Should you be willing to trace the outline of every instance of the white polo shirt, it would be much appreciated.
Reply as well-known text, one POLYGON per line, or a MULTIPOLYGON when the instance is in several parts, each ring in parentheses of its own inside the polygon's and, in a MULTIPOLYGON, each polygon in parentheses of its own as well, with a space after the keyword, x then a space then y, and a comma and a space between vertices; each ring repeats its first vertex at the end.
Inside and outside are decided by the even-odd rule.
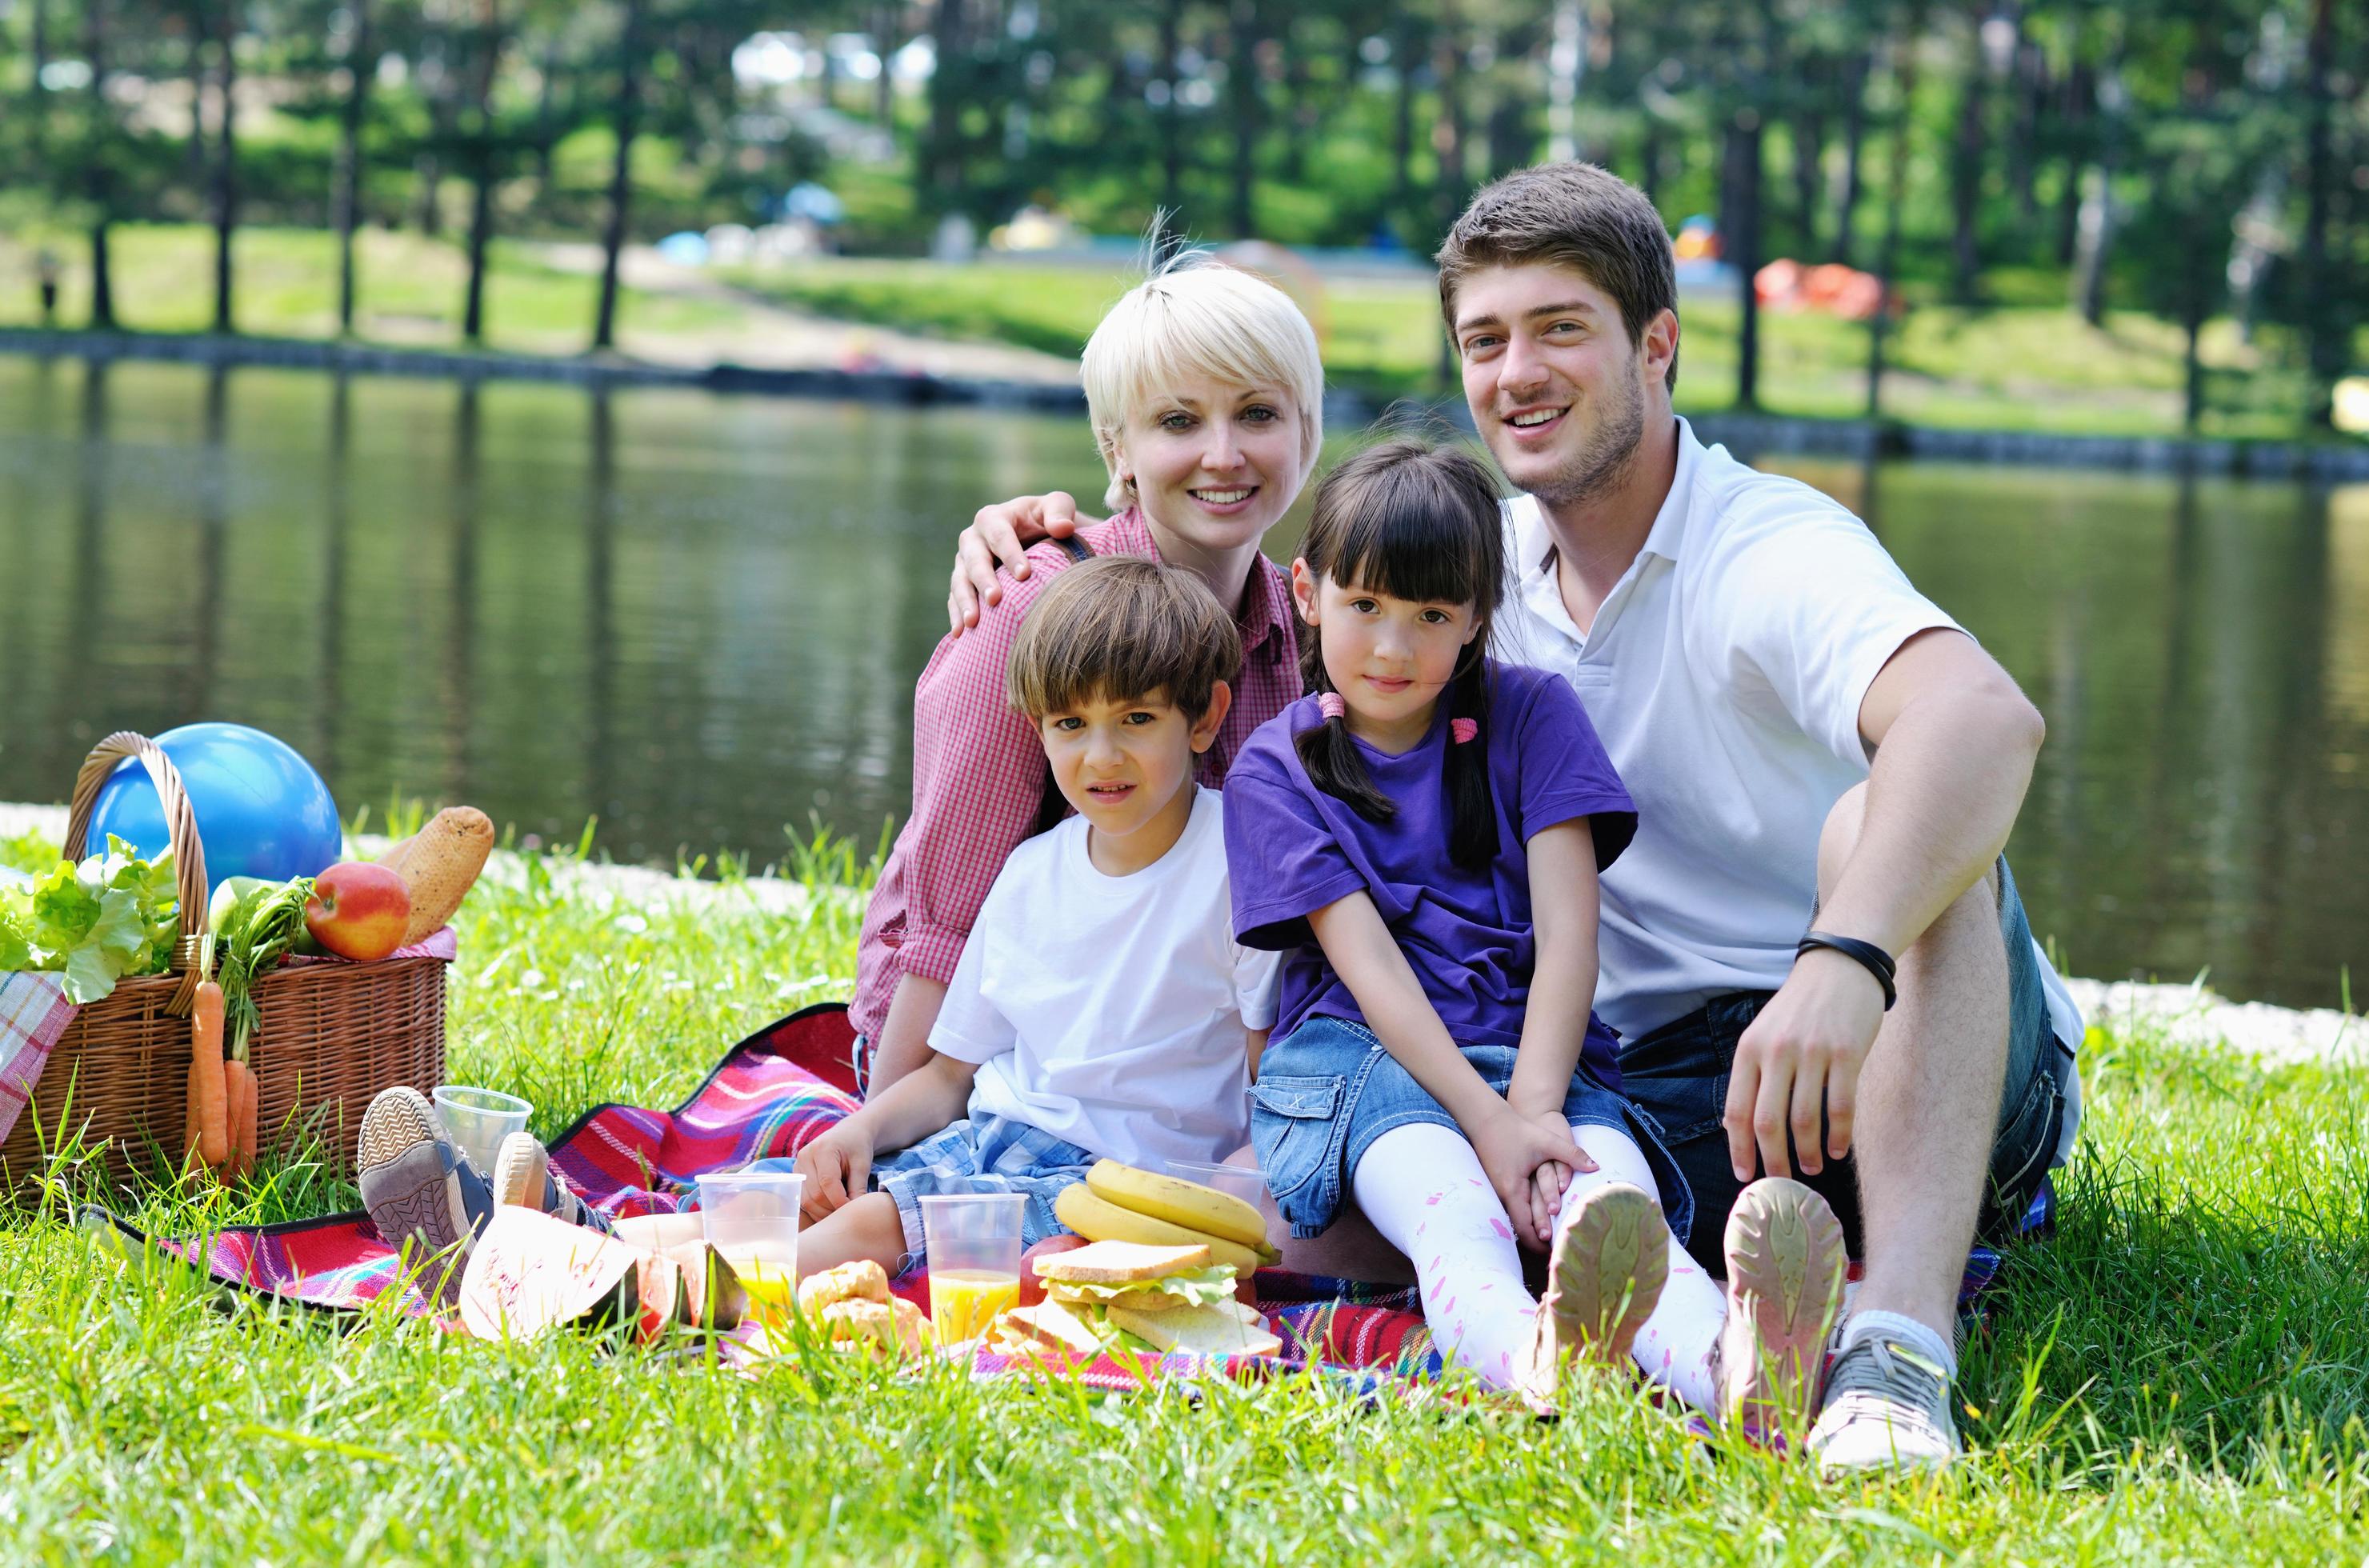
MULTIPOLYGON (((1928 628, 1963 629, 1915 589, 1862 522, 1831 498, 1796 480, 1761 473, 1699 440, 1681 418, 1676 477, 1642 550, 1583 634, 1566 612, 1557 579, 1553 542, 1535 499, 1522 495, 1506 504, 1510 587, 1494 632, 1500 657, 1561 672, 1571 682, 1641 813, 1635 840, 1604 876, 1598 1014, 1631 1040, 1728 992, 1778 989, 1815 907, 1817 841, 1833 804, 1871 771, 1858 716, 1873 677, 1908 638, 1928 628)), ((2068 1047, 2078 1045, 2082 1023, 2062 984, 2035 945, 2054 1027, 2068 1047)), ((2070 1084, 2062 1150, 2069 1150, 2077 1116, 2077 1084, 2070 1084)))

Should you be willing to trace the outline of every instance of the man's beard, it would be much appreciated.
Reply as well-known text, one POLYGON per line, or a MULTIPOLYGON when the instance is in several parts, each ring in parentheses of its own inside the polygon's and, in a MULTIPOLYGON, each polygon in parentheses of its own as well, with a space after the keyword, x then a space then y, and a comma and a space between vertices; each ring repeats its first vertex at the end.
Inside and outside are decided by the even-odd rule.
POLYGON ((1644 427, 1644 397, 1634 377, 1623 374, 1613 381, 1615 401, 1602 408, 1578 452, 1539 482, 1526 487, 1544 506, 1562 509, 1593 500, 1620 486, 1642 442, 1644 427))

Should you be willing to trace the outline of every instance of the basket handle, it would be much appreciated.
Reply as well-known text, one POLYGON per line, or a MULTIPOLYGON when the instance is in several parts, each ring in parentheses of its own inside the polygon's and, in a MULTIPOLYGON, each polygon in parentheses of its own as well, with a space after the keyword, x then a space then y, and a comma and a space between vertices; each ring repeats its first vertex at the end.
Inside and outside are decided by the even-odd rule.
POLYGON ((182 983, 166 1010, 174 1016, 185 1015, 192 1005, 199 975, 196 961, 200 944, 208 929, 209 879, 193 809, 177 770, 167 755, 150 738, 127 730, 109 734, 93 748, 76 775, 63 849, 68 858, 80 859, 86 852, 86 837, 101 787, 122 761, 135 757, 143 762, 159 795, 174 856, 180 929, 173 967, 182 971, 182 983))

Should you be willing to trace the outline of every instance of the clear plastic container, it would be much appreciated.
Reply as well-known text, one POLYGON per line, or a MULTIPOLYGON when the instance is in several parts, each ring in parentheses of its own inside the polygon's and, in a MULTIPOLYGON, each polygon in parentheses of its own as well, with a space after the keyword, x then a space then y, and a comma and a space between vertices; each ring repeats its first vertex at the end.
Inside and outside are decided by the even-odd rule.
POLYGON ((932 1322, 935 1340, 942 1346, 964 1344, 985 1333, 1003 1311, 1018 1305, 1025 1196, 1014 1193, 922 1196, 920 1200, 930 1284, 932 1322))
POLYGON ((448 1084, 435 1087, 431 1100, 447 1134, 479 1173, 490 1178, 499 1144, 511 1132, 524 1129, 532 1108, 528 1101, 501 1092, 470 1086, 448 1084))
POLYGON ((796 1247, 805 1176, 794 1172, 744 1172, 704 1174, 695 1178, 703 1237, 732 1267, 748 1294, 752 1315, 770 1322, 784 1320, 791 1310, 796 1277, 796 1247))
POLYGON ((1172 1160, 1167 1162, 1167 1173, 1174 1177, 1207 1186, 1236 1197, 1256 1208, 1266 1192, 1263 1173, 1255 1167, 1172 1160))

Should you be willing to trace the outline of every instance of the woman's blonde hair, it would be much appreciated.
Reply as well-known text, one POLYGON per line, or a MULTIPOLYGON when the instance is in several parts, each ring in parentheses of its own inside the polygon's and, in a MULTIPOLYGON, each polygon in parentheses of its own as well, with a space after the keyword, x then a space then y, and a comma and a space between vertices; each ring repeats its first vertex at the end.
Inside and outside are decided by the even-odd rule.
POLYGON ((1241 386, 1274 385, 1288 393, 1296 406, 1303 444, 1301 485, 1316 466, 1322 434, 1322 370, 1314 331, 1298 305, 1273 283, 1199 252, 1185 252, 1130 290, 1104 316, 1082 351, 1082 381, 1097 445, 1111 477, 1104 502, 1114 509, 1130 503, 1133 495, 1120 478, 1120 440, 1128 418, 1187 377, 1200 375, 1241 386))

